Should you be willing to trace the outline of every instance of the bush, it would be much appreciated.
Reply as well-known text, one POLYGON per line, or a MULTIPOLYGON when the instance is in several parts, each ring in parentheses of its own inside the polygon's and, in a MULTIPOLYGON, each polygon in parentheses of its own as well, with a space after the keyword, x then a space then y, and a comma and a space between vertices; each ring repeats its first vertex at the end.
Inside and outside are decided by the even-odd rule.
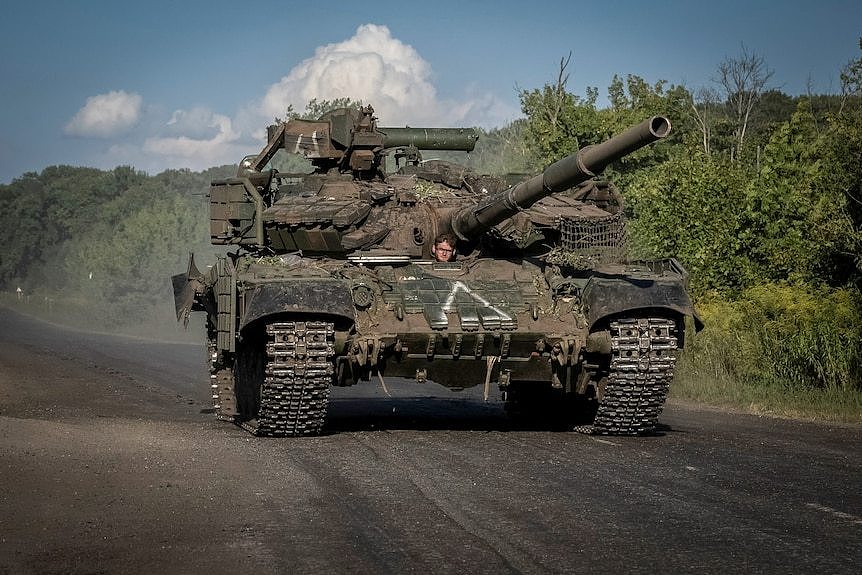
POLYGON ((750 288, 736 301, 715 300, 701 304, 700 308, 708 327, 704 332, 691 341, 691 354, 703 356, 716 374, 726 373, 737 379, 753 381, 785 381, 791 384, 820 389, 830 387, 862 392, 862 299, 857 291, 849 289, 812 288, 770 284, 750 288))
POLYGON ((835 414, 835 418, 856 421, 862 418, 862 297, 857 290, 770 284, 749 288, 735 301, 717 298, 698 303, 707 327, 697 335, 690 333, 677 370, 675 396, 733 404, 772 412, 826 415, 835 414))

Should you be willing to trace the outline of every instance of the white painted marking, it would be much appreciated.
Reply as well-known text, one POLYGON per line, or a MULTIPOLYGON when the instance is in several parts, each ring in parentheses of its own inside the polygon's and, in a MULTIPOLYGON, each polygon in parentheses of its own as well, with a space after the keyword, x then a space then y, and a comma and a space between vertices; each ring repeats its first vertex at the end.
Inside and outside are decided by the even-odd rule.
POLYGON ((806 506, 831 515, 838 518, 849 521, 854 524, 858 525, 862 525, 862 517, 860 517, 822 505, 815 503, 806 503, 806 506))
POLYGON ((453 286, 444 305, 444 311, 450 312, 455 310, 454 305, 455 298, 458 291, 462 291, 466 293, 476 302, 487 308, 493 310, 503 321, 511 321, 511 316, 498 308, 477 294, 472 292, 470 288, 460 280, 453 282, 453 286))

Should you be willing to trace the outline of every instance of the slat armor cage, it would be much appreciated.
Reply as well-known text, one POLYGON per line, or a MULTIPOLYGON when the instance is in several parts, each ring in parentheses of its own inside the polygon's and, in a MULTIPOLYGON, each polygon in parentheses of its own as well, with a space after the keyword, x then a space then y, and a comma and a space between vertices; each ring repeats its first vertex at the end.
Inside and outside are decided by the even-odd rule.
POLYGON ((562 262, 574 267, 589 268, 596 265, 622 263, 628 260, 628 239, 624 213, 610 214, 603 218, 576 218, 565 216, 560 217, 557 224, 560 231, 561 251, 559 255, 562 262))

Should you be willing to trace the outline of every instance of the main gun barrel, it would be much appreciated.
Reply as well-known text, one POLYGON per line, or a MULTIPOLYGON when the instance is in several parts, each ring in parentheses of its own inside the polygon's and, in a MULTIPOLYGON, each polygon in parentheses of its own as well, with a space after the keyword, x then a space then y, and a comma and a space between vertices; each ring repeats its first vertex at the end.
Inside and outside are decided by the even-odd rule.
POLYGON ((421 150, 437 150, 472 151, 479 136, 476 130, 472 128, 406 128, 378 127, 378 131, 384 134, 384 147, 389 148, 403 146, 413 146, 421 150))
POLYGON ((450 223, 453 232, 462 240, 469 240, 529 207, 539 200, 552 194, 563 191, 579 184, 602 172, 607 165, 649 144, 667 136, 671 130, 671 122, 665 117, 655 116, 602 143, 584 148, 548 166, 543 173, 507 189, 492 195, 474 206, 469 206, 454 214, 450 223))

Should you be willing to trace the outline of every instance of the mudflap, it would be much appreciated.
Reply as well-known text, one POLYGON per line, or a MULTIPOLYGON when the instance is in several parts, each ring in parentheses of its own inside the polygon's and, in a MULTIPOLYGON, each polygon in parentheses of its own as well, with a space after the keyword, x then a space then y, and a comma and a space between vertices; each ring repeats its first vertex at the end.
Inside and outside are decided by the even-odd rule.
POLYGON ((203 276, 197 268, 194 261, 194 254, 190 253, 188 268, 186 272, 172 276, 172 281, 175 305, 177 317, 177 321, 183 321, 184 326, 188 325, 189 318, 191 311, 203 308, 196 308, 195 303, 196 296, 204 286, 203 280, 203 276))

